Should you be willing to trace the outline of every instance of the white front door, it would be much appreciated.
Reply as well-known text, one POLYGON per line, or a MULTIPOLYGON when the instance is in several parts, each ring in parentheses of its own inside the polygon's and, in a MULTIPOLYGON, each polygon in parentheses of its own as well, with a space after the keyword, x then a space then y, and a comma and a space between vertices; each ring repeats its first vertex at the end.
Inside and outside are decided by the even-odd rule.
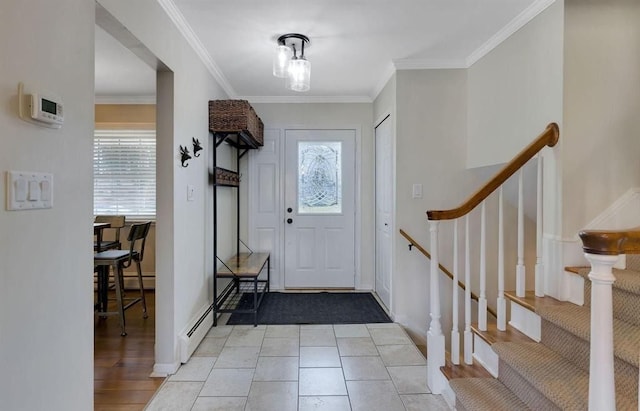
POLYGON ((285 246, 285 288, 355 288, 355 130, 285 130, 285 202, 284 206, 285 246))
POLYGON ((376 236, 375 289, 379 297, 389 310, 391 307, 391 267, 393 220, 392 222, 393 200, 393 171, 392 164, 393 156, 392 131, 391 118, 387 117, 375 128, 376 158, 375 164, 376 174, 376 192, 375 196, 376 212, 375 218, 376 236))

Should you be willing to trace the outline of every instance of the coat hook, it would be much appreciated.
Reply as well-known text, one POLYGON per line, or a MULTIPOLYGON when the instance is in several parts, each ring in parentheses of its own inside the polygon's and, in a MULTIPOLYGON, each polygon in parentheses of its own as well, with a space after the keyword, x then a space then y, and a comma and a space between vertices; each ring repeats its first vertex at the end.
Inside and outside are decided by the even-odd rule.
POLYGON ((199 141, 199 140, 194 137, 192 138, 193 146, 193 153, 195 157, 199 157, 200 156, 199 151, 201 151, 203 149, 199 141))
POLYGON ((180 150, 182 167, 186 167, 189 165, 184 163, 186 162, 186 161, 192 158, 186 146, 184 146, 184 147, 180 145, 180 150))
POLYGON ((408 246, 410 251, 411 251, 413 246, 415 245, 411 243, 409 243, 408 246))

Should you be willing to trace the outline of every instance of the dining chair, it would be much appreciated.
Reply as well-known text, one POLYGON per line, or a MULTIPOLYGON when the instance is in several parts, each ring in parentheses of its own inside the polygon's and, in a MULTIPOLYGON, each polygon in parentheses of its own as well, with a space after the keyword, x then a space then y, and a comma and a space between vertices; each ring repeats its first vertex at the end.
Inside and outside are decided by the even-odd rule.
POLYGON ((98 298, 99 316, 116 315, 120 316, 121 335, 126 336, 125 325, 125 316, 124 311, 139 302, 142 302, 143 314, 143 319, 148 317, 142 277, 141 264, 144 257, 144 250, 147 236, 150 230, 151 222, 132 224, 128 236, 129 246, 129 250, 119 250, 115 249, 103 251, 94 254, 94 268, 98 270, 99 275, 98 298), (138 280, 139 284, 140 296, 135 298, 125 298, 123 286, 123 273, 124 269, 130 267, 132 263, 136 264, 138 280), (107 312, 107 296, 109 267, 113 267, 114 283, 117 307, 117 311, 113 312, 107 312), (130 300, 125 306, 124 302, 125 300, 130 300))
MULTIPOLYGON (((125 227, 125 223, 126 217, 123 215, 96 215, 94 222, 97 223, 109 223, 110 227, 104 229, 105 234, 113 233, 113 239, 105 240, 103 239, 98 245, 97 241, 94 241, 94 251, 101 251, 113 249, 121 249, 120 234, 121 229, 125 227)), ((110 238, 109 234, 107 237, 110 238)))

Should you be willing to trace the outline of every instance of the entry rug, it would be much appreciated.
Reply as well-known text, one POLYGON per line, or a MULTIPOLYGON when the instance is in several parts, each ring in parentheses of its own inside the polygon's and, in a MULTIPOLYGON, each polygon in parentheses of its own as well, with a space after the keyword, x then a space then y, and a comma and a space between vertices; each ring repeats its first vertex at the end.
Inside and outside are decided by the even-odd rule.
MULTIPOLYGON (((257 320, 258 324, 348 324, 387 323, 392 322, 388 316, 371 293, 335 293, 329 292, 307 293, 286 293, 272 292, 266 294, 259 308, 257 320)), ((254 314, 242 314, 232 313, 226 325, 253 325, 254 314)), ((248 309, 252 308, 253 300, 253 293, 244 293, 239 301, 238 308, 248 309)))

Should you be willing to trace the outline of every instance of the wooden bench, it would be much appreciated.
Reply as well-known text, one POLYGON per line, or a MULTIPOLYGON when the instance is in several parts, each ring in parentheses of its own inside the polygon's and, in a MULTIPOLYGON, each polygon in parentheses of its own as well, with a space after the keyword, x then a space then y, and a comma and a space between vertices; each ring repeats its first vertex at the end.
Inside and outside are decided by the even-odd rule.
POLYGON ((257 326, 257 317, 258 309, 266 292, 269 292, 270 270, 270 253, 240 253, 223 262, 223 265, 217 270, 216 275, 219 278, 230 278, 232 280, 218 296, 217 290, 217 282, 214 282, 214 326, 217 326, 217 313, 247 313, 254 314, 254 326, 257 326), (243 292, 249 292, 253 294, 253 304, 251 308, 239 308, 238 305, 242 296, 243 292), (267 280, 258 278, 266 266, 267 272, 267 280), (226 302, 232 294, 237 298, 229 302, 226 302), (242 284, 248 284, 249 287, 242 288, 242 284))

